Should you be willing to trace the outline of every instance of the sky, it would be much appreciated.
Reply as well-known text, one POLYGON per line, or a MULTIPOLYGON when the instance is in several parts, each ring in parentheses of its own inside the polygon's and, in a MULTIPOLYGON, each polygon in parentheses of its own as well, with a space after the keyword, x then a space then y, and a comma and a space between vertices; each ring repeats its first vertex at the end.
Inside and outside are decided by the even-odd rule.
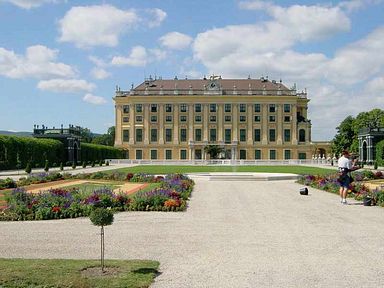
POLYGON ((337 132, 336 127, 345 117, 376 108, 384 109, 384 0, 318 1, 195 0, 191 1, 169 0, 100 1, 40 0, 0 0, 0 130, 19 131, 32 131, 34 124, 54 127, 73 125, 87 128, 96 133, 105 133, 115 120, 113 97, 116 87, 126 90, 143 82, 146 77, 160 77, 164 79, 183 78, 197 79, 214 74, 227 78, 258 78, 267 76, 271 79, 282 80, 287 87, 292 87, 295 83, 298 91, 306 89, 310 100, 308 114, 312 124, 312 140, 330 141, 337 132))

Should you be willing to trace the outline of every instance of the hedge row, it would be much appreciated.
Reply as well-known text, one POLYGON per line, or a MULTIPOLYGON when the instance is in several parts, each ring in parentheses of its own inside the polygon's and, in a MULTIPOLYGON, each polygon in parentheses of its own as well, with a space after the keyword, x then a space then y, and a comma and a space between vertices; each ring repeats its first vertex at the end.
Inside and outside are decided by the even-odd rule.
POLYGON ((81 157, 82 161, 97 161, 107 159, 119 159, 123 158, 123 151, 120 149, 114 148, 114 147, 95 144, 85 143, 81 143, 81 157))
POLYGON ((51 163, 57 163, 65 160, 65 153, 63 144, 60 141, 51 139, 40 139, 27 137, 7 136, 0 135, 0 170, 22 168, 26 167, 27 163, 31 161, 34 167, 35 166, 43 167, 46 159, 51 163))
POLYGON ((376 144, 376 160, 378 165, 380 166, 384 166, 384 139, 376 144))
MULTIPOLYGON (((0 135, 0 170, 24 168, 26 167, 28 162, 31 162, 32 167, 44 167, 47 159, 51 166, 54 162, 58 166, 61 162, 65 163, 67 160, 67 152, 62 142, 58 140, 11 136, 0 135)), ((123 154, 122 150, 112 147, 100 145, 84 143, 81 143, 81 161, 97 161, 109 158, 111 159, 122 158, 123 154)))

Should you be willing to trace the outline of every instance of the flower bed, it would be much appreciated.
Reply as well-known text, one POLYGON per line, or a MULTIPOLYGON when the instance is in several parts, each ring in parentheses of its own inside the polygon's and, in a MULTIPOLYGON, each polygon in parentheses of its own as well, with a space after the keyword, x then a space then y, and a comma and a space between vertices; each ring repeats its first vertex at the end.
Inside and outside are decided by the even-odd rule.
MULTIPOLYGON (((357 200, 361 201, 365 197, 369 197, 373 199, 373 202, 379 205, 384 206, 384 191, 378 189, 370 190, 367 185, 363 182, 375 179, 384 179, 384 175, 381 171, 375 172, 375 173, 369 170, 364 170, 362 171, 358 171, 351 173, 354 180, 350 185, 348 191, 349 197, 353 197, 357 200)), ((340 186, 338 180, 339 176, 338 173, 334 173, 326 175, 301 175, 297 182, 301 184, 309 186, 317 189, 324 190, 329 192, 338 194, 340 186)))
POLYGON ((193 188, 194 182, 186 176, 179 174, 168 175, 164 178, 158 178, 152 177, 160 184, 159 188, 146 192, 138 192, 131 196, 124 193, 115 193, 109 188, 96 189, 90 192, 86 192, 82 191, 78 188, 64 189, 52 189, 48 191, 33 194, 28 192, 23 188, 18 188, 14 189, 7 199, 7 207, 0 212, 0 220, 39 220, 69 218, 88 216, 95 207, 109 207, 115 211, 182 211, 186 209, 188 200, 193 188))

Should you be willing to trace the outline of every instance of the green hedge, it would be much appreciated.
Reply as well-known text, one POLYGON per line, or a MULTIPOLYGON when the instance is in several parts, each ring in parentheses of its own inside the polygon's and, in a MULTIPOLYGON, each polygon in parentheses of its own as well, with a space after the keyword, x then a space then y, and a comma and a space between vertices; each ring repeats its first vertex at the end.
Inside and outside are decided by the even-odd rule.
POLYGON ((376 144, 376 160, 378 165, 380 166, 384 166, 384 139, 376 144))
POLYGON ((46 160, 47 160, 51 163, 59 163, 65 159, 65 153, 63 144, 59 140, 45 139, 40 139, 25 137, 10 136, 0 135, 0 170, 20 168, 26 168, 28 161, 32 162, 32 167, 44 167, 46 160))
POLYGON ((114 148, 114 147, 95 144, 85 143, 81 143, 81 157, 82 161, 97 161, 107 159, 118 159, 123 158, 123 151, 120 149, 114 148))

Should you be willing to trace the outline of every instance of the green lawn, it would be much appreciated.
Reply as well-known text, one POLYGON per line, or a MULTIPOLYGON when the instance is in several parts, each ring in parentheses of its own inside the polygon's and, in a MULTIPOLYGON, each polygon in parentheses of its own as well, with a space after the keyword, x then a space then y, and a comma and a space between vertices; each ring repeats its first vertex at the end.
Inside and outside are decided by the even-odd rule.
POLYGON ((93 260, 64 260, 20 259, 0 259, 0 287, 48 287, 67 288, 71 287, 75 288, 100 287, 149 287, 156 276, 159 263, 155 261, 143 260, 110 260, 105 262, 106 267, 116 267, 117 274, 104 276, 88 276, 82 275, 82 271, 86 268, 99 266, 101 261, 93 260))
POLYGON ((108 171, 104 173, 112 173, 116 171, 126 173, 140 173, 138 172, 153 174, 185 173, 210 172, 254 172, 277 173, 311 174, 318 175, 322 175, 330 173, 336 171, 333 169, 328 169, 315 167, 299 166, 287 166, 289 165, 281 166, 184 166, 168 165, 164 166, 156 165, 144 165, 140 166, 137 166, 108 171))

